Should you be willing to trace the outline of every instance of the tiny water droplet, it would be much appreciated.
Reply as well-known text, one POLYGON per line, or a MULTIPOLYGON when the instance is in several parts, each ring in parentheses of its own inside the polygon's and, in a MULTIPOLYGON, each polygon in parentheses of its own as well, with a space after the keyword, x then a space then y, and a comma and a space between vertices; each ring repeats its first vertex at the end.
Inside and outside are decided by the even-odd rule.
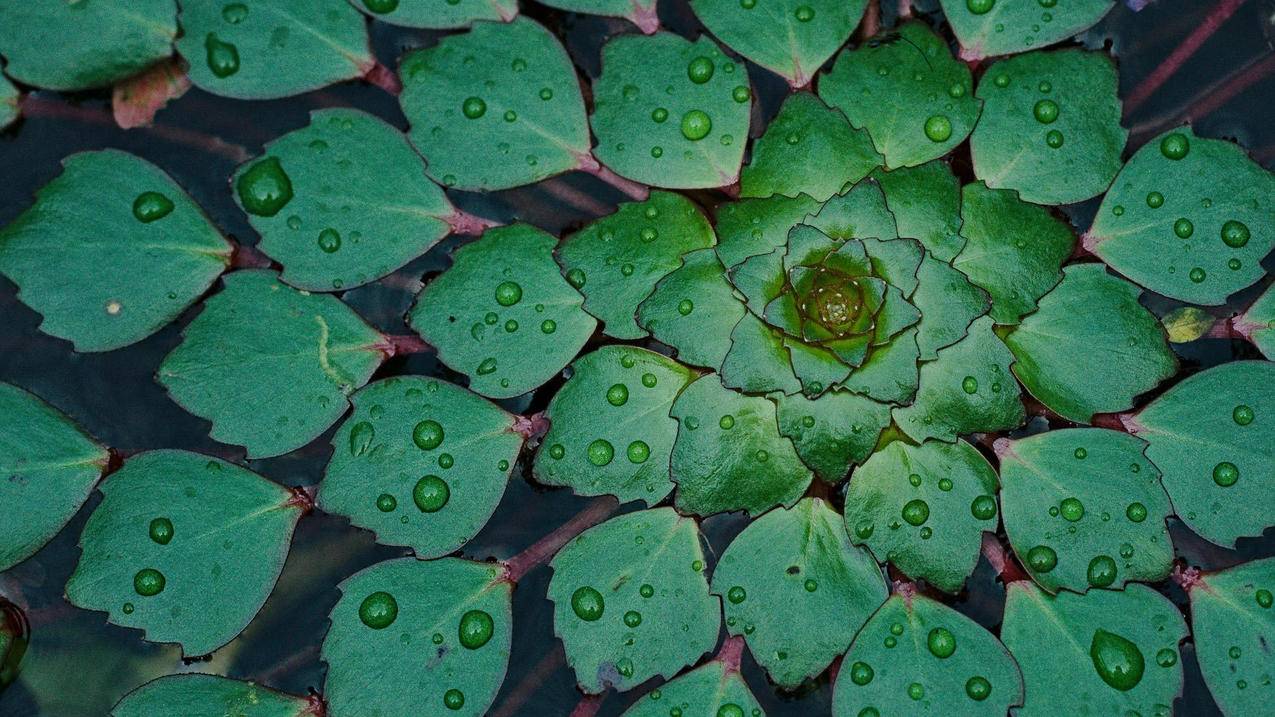
POLYGON ((1253 422, 1255 415, 1253 410, 1250 406, 1244 405, 1237 405, 1233 411, 1232 416, 1235 423, 1241 426, 1247 426, 1253 422))
POLYGON ((629 396, 628 388, 623 384, 618 383, 611 386, 606 393, 606 400, 613 406, 619 407, 625 405, 629 396))
POLYGON ((465 701, 464 693, 458 689, 453 688, 447 690, 444 694, 443 701, 446 708, 450 710, 457 711, 463 708, 465 701))
POLYGON ((1153 191, 1148 194, 1146 200, 1148 207, 1153 208, 1158 208, 1162 206, 1164 202, 1164 196, 1159 192, 1153 191))
POLYGON ((978 382, 976 378, 972 376, 966 376, 962 381, 962 389, 967 394, 975 394, 978 390, 978 382))
POLYGON ((397 506, 397 501, 395 497, 387 493, 382 493, 377 498, 375 503, 378 510, 388 513, 394 511, 397 506))
POLYGON ((1229 220, 1223 224, 1221 231, 1221 238, 1226 245, 1232 248, 1240 248, 1246 245, 1250 238, 1250 232, 1247 226, 1243 223, 1236 220, 1229 220))
POLYGON ((682 299, 677 306, 677 310, 680 315, 686 316, 693 312, 694 306, 692 300, 688 299, 682 299))
POLYGON ((1140 523, 1144 521, 1148 515, 1148 511, 1145 505, 1139 502, 1133 502, 1127 506, 1126 512, 1126 516, 1131 522, 1140 523))

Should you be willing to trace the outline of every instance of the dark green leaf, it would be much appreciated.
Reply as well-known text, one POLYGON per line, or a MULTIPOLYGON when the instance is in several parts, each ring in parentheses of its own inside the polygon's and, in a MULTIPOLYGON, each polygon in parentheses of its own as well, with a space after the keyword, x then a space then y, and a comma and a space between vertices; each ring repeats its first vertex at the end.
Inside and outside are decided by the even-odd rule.
POLYGON ((160 714, 177 714, 188 717, 309 717, 315 714, 315 704, 305 698, 276 691, 253 682, 200 673, 188 673, 161 677, 145 684, 126 695, 111 711, 111 717, 153 717, 160 714))
POLYGON ((821 203, 804 194, 793 197, 779 195, 765 198, 744 199, 719 205, 716 211, 718 241, 717 252, 723 265, 730 269, 751 257, 769 253, 785 244, 789 231, 809 215, 817 213, 821 203))
MULTIPOLYGON (((721 383, 727 387, 749 393, 768 393, 777 391, 787 394, 797 393, 803 386, 794 372, 793 360, 783 334, 751 313, 746 313, 731 332, 731 346, 721 365, 721 383)), ((846 377, 843 366, 833 366, 833 381, 838 382, 846 377)), ((812 372, 811 377, 816 382, 827 377, 822 375, 815 380, 812 372)))
POLYGON ((961 58, 972 61, 986 57, 1011 54, 1060 42, 1078 34, 1098 22, 1115 4, 1114 0, 1069 0, 1060 6, 1055 2, 1044 1, 1035 3, 1012 0, 939 0, 945 15, 962 47, 961 58))
POLYGON ((801 394, 770 396, 776 402, 780 433, 792 441, 801 459, 821 480, 836 485, 846 476, 852 466, 863 462, 872 452, 882 431, 890 422, 890 406, 853 393, 833 390, 812 401, 801 394))
MULTIPOLYGON (((814 216, 807 219, 804 223, 817 227, 828 236, 838 240, 865 239, 893 240, 899 237, 894 215, 890 211, 880 187, 874 180, 859 182, 854 187, 833 197, 821 207, 814 216)), ((890 282, 909 293, 912 287, 902 281, 890 282)), ((920 252, 917 246, 916 261, 920 261, 920 252)), ((896 280, 902 277, 889 277, 896 280)))
POLYGON ((729 668, 719 660, 713 660, 652 690, 624 713, 622 717, 667 717, 674 708, 693 715, 741 714, 764 717, 764 713, 738 670, 729 668), (744 711, 738 713, 730 709, 732 705, 744 711))
POLYGON ((877 170, 871 175, 877 182, 884 196, 888 209, 896 218, 898 235, 918 240, 935 259, 949 262, 960 252, 966 241, 960 232, 962 224, 960 183, 946 162, 936 160, 918 166, 887 171, 877 170))
POLYGON ((518 0, 449 0, 444 3, 432 2, 428 0, 348 0, 356 7, 373 18, 391 24, 415 28, 444 29, 467 27, 477 20, 511 20, 518 15, 518 0))
POLYGON ((639 305, 637 315, 639 325, 648 330, 655 339, 676 349, 678 359, 692 365, 715 368, 721 365, 730 347, 730 332, 747 310, 735 294, 713 249, 702 249, 683 255, 683 265, 660 280, 650 296, 639 305))
POLYGON ((656 0, 549 0, 540 4, 572 12, 624 18, 635 24, 645 33, 651 33, 657 30, 659 26, 656 10, 657 4, 656 0))
POLYGON ((1272 691, 1270 677, 1271 646, 1275 639, 1275 611, 1272 607, 1272 595, 1275 590, 1275 559, 1268 558, 1247 563, 1223 571, 1203 575, 1189 590, 1195 650, 1204 679, 1223 714, 1233 717, 1259 714, 1270 705, 1272 691))
POLYGON ((988 294, 969 280, 966 276, 952 266, 927 254, 916 274, 918 286, 914 294, 909 298, 921 314, 917 341, 921 360, 928 361, 937 358, 937 351, 951 345, 964 337, 970 324, 977 318, 987 313, 991 304, 988 294))

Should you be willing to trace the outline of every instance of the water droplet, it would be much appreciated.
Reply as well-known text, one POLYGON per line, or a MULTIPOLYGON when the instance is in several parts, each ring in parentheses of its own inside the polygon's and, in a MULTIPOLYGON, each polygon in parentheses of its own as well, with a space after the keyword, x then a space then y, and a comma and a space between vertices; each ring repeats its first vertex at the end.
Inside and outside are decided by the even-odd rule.
POLYGON ((590 463, 599 467, 607 465, 612 461, 614 454, 614 449, 611 443, 604 439, 600 438, 591 442, 587 448, 587 457, 590 463))
POLYGON ((816 581, 812 579, 806 579, 803 584, 804 589, 808 592, 814 592, 818 589, 818 585, 816 581))
POLYGON ((498 304, 505 307, 513 306, 521 300, 523 293, 520 285, 511 281, 506 281, 499 284, 495 290, 495 298, 498 304))
POLYGON ((220 40, 215 33, 208 33, 205 40, 206 63, 213 75, 218 78, 225 78, 234 74, 239 70, 240 62, 238 51, 234 44, 220 40))
POLYGON ((850 675, 853 683, 860 686, 864 686, 870 683, 874 676, 874 671, 872 667, 866 663, 861 661, 856 661, 851 667, 851 671, 850 675))
POLYGON ((618 383, 611 386, 606 393, 606 399, 609 404, 617 407, 625 405, 629 396, 628 388, 623 384, 618 383))
POLYGON ((700 56, 695 58, 688 64, 687 73, 689 79, 696 84, 703 84, 709 81, 714 73, 715 67, 713 61, 709 58, 704 56, 700 56))
POLYGON ((1162 206, 1164 202, 1164 196, 1159 192, 1153 191, 1148 194, 1146 200, 1148 207, 1153 208, 1158 208, 1162 206))
POLYGON ((901 623, 892 623, 889 629, 892 634, 896 636, 899 636, 903 634, 905 628, 901 623))
POLYGON ((914 526, 919 526, 925 523, 928 519, 930 511, 928 505, 924 500, 918 499, 914 499, 907 502, 902 509, 902 517, 910 524, 914 526))
POLYGON ((938 486, 941 491, 948 492, 953 488, 953 484, 950 478, 945 477, 938 480, 938 486))
POLYGON ((861 540, 866 540, 871 536, 874 530, 874 526, 873 522, 867 519, 862 519, 855 524, 855 536, 861 540))
POLYGON ((494 372, 497 367, 497 360, 493 357, 489 357, 480 362, 480 363, 476 370, 477 375, 488 375, 494 372))
POLYGON ((945 659, 951 656, 956 650, 956 640, 954 635, 948 629, 941 627, 936 627, 929 631, 927 638, 927 645, 930 652, 935 656, 941 659, 945 659))
POLYGON ((769 453, 765 450, 758 450, 754 455, 755 460, 758 462, 767 462, 769 457, 769 453))
POLYGON ((947 140, 951 137, 953 128, 950 119, 944 115, 932 115, 925 121, 923 129, 927 138, 934 142, 943 142, 947 140))
POLYGON ((978 380, 972 376, 965 376, 961 385, 964 392, 968 394, 975 394, 978 390, 978 380))
POLYGON ((395 621, 398 613, 398 606, 394 596, 381 590, 370 594, 363 600, 359 608, 359 618, 368 627, 378 630, 386 628, 395 621))
POLYGON ((639 440, 635 440, 629 444, 626 450, 626 454, 628 459, 631 463, 638 464, 644 463, 650 457, 650 448, 646 442, 639 440))
POLYGON ((575 288, 580 289, 586 284, 586 277, 583 271, 577 268, 573 268, 568 271, 566 275, 567 282, 575 288))
POLYGON ((363 0, 364 5, 370 11, 377 14, 384 14, 392 12, 397 9, 400 0, 363 0))
POLYGON ((167 197, 159 192, 148 191, 142 193, 137 196, 132 206, 133 216, 142 223, 150 223, 158 220, 170 214, 174 208, 173 202, 167 197))
POLYGON ((736 585, 730 588, 727 593, 727 598, 730 603, 735 604, 740 604, 747 598, 746 590, 741 586, 736 585))
POLYGON ((133 582, 136 593, 144 597, 148 597, 156 595, 164 590, 166 582, 164 575, 158 570, 151 568, 144 568, 135 574, 133 582))
POLYGON ((742 85, 735 87, 732 91, 732 98, 738 103, 743 103, 748 102, 751 98, 751 91, 749 87, 742 85))
POLYGON ((1229 220, 1223 224, 1221 231, 1221 238, 1226 245, 1233 248, 1239 248, 1245 246, 1250 238, 1250 232, 1247 226, 1243 223, 1236 220, 1229 220))
POLYGON ((517 120, 517 115, 515 111, 511 110, 507 110, 504 114, 503 117, 506 122, 512 123, 517 120))
POLYGON ((1062 147, 1065 141, 1064 135, 1059 130, 1051 130, 1046 133, 1045 140, 1046 143, 1050 148, 1057 149, 1062 147))
POLYGON ((1227 263, 1229 269, 1234 270, 1238 270, 1243 266, 1240 260, 1236 258, 1230 258, 1227 263))
POLYGON ((549 449, 549 455, 555 459, 560 459, 564 457, 565 453, 565 448, 560 444, 554 444, 549 449))
POLYGON ((646 584, 642 584, 639 589, 639 594, 644 598, 649 598, 653 597, 655 591, 652 585, 646 584))
POLYGON ((678 313, 683 316, 686 316, 693 312, 694 306, 693 302, 689 299, 683 299, 678 303, 677 308, 678 313))
POLYGON ((1185 218, 1178 218, 1173 225, 1173 232, 1180 238, 1185 239, 1192 236, 1194 227, 1192 222, 1185 218))
POLYGON ((910 485, 917 487, 921 485, 922 480, 920 475, 914 473, 910 474, 908 478, 910 485))
POLYGON ((125 602, 122 606, 122 610, 124 614, 132 614, 135 609, 134 605, 130 602, 125 602))
POLYGON ((883 642, 884 646, 888 648, 894 648, 897 644, 897 639, 893 636, 887 636, 883 642))
POLYGON ((651 373, 644 373, 641 378, 641 382, 644 387, 651 388, 655 387, 658 381, 657 377, 651 373))
POLYGON ((325 253, 335 253, 340 249, 342 242, 340 234, 336 230, 329 228, 325 228, 319 235, 317 241, 318 247, 325 253))
POLYGON ((397 501, 395 497, 387 493, 382 493, 377 498, 375 503, 378 510, 388 513, 394 511, 397 506, 397 501))
POLYGON ((487 643, 493 635, 494 629, 494 621, 490 614, 481 610, 470 610, 463 615, 459 624, 459 641, 462 646, 471 650, 479 649, 487 643))
POLYGON ((448 503, 450 496, 450 490, 448 484, 436 475, 427 475, 422 477, 416 482, 412 493, 414 502, 420 511, 427 513, 433 513, 439 511, 448 503))
POLYGON ((995 0, 966 0, 966 6, 970 13, 977 15, 982 15, 987 13, 995 6, 995 0))
POLYGON ((463 708, 465 701, 464 693, 458 689, 453 688, 447 690, 444 694, 443 701, 446 708, 450 710, 457 711, 463 708))
POLYGON ((667 109, 663 108, 657 108, 651 113, 652 120, 658 123, 662 123, 666 121, 669 114, 667 109))
POLYGON ((681 132, 686 139, 693 141, 697 141, 702 139, 710 133, 712 126, 711 118, 704 112, 700 110, 694 109, 685 113, 681 122, 681 132))
POLYGON ((1259 606, 1265 609, 1270 609, 1274 603, 1275 605, 1275 597, 1270 590, 1264 589, 1258 589, 1255 594, 1255 600, 1259 606))
POLYGON ((720 706, 716 713, 716 717, 744 717, 744 711, 739 705, 732 703, 727 703, 720 706))
POLYGON ((583 621, 592 622, 601 618, 605 609, 603 597, 597 590, 589 586, 584 586, 577 589, 571 597, 571 606, 576 615, 583 621))
POLYGON ((1171 160, 1180 160, 1187 156, 1189 152, 1189 140, 1184 134, 1175 132, 1165 137, 1160 144, 1160 149, 1163 156, 1171 160))
MULTIPOLYGON (((249 8, 242 3, 235 2, 223 6, 222 13, 223 20, 231 25, 239 24, 246 19, 249 13, 249 8)), ((396 5, 398 0, 393 0, 396 5)))
POLYGON ((654 158, 658 158, 663 155, 663 151, 662 147, 658 146, 653 146, 650 151, 651 156, 654 158))
POLYGON ((1141 681, 1145 667, 1144 658, 1137 645, 1122 636, 1100 629, 1095 632, 1091 641, 1090 654, 1094 666, 1100 678, 1112 688, 1122 691, 1131 690, 1141 681))
POLYGON ((1030 549, 1027 554, 1026 558, 1028 566, 1035 572, 1046 573, 1054 569, 1057 563, 1057 554, 1052 548, 1043 545, 1039 545, 1030 549))
POLYGON ((1239 472, 1237 466, 1230 462, 1220 462, 1214 468, 1212 473, 1214 482, 1219 486, 1224 487, 1228 487, 1233 485, 1239 480, 1239 472))
POLYGON ((453 457, 447 453, 441 453, 437 460, 439 467, 445 469, 451 468, 454 462, 453 457))
POLYGON ((482 117, 486 111, 486 104, 484 100, 478 97, 471 96, 465 99, 462 104, 462 114, 469 119, 477 119, 482 117))
POLYGON ((174 527, 170 519, 163 517, 157 517, 150 521, 149 528, 149 537, 156 543, 163 545, 167 545, 172 540, 174 533, 174 527))
POLYGON ((1144 521, 1148 515, 1148 511, 1145 505, 1139 502, 1134 502, 1129 504, 1126 510, 1126 516, 1131 522, 1140 523, 1144 521))
POLYGON ((992 80, 997 88, 1005 88, 1009 86, 1010 82, 1010 78, 1008 74, 1001 72, 992 80))
POLYGON ((1043 99, 1035 103, 1033 110, 1033 114, 1036 120, 1043 124, 1050 124, 1054 122, 1058 119, 1060 109, 1058 105, 1055 101, 1048 99, 1043 99))
POLYGON ((1112 557, 1104 555, 1098 555, 1089 562, 1087 573, 1087 579, 1090 585, 1096 587, 1107 587, 1115 582, 1117 574, 1117 565, 1112 557))
POLYGON ((803 5, 795 8, 794 17, 800 22, 810 22, 815 16, 815 10, 808 5, 803 5))
POLYGON ((1169 648, 1165 648, 1158 651, 1156 657, 1156 661, 1159 666, 1167 668, 1173 666, 1177 663, 1178 657, 1177 652, 1169 648))
POLYGON ((1189 279, 1194 283, 1200 283, 1204 281, 1206 277, 1206 273, 1204 269, 1200 267, 1193 267, 1189 273, 1189 279))
POLYGON ((719 427, 724 430, 729 430, 735 426, 735 418, 729 414, 725 414, 719 420, 719 427))
POLYGON ((990 495, 978 495, 971 503, 971 513, 976 519, 983 520, 989 520, 995 517, 997 510, 996 499, 990 495))
POLYGON ((912 682, 907 688, 908 696, 914 701, 922 699, 924 696, 924 688, 920 683, 912 682))
POLYGON ((623 621, 626 626, 630 628, 634 628, 639 627, 642 621, 642 617, 639 612, 630 610, 625 613, 623 617, 623 621))
POLYGON ((276 215, 293 197, 293 191, 290 179, 282 167, 279 159, 275 157, 268 157, 255 163, 237 179, 236 186, 240 201, 245 210, 254 215, 269 217, 276 215))
POLYGON ((436 421, 428 419, 416 424, 413 430, 412 437, 415 444, 422 450, 431 450, 438 447, 444 441, 444 434, 443 427, 436 421))
POLYGON ((1071 522, 1077 522, 1084 516, 1085 512, 1082 502, 1074 497, 1069 497, 1062 500, 1060 504, 1060 515, 1065 519, 1071 522))
POLYGON ((1237 405, 1233 411, 1232 416, 1235 423, 1241 426, 1247 426, 1253 422, 1255 415, 1253 410, 1250 406, 1244 405, 1237 405))
POLYGON ((553 334, 556 330, 556 322, 550 319, 547 319, 542 322, 540 327, 543 334, 553 334))

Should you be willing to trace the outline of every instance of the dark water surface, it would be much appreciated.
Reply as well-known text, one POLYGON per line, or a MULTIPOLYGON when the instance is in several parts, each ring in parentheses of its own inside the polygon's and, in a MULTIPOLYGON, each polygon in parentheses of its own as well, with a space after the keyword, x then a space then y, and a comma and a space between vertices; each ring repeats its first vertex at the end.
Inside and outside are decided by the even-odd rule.
MULTIPOLYGON (((27 610, 34 630, 19 680, 0 695, 0 717, 80 717, 106 714, 120 696, 153 677, 184 670, 212 671, 299 693, 322 687, 324 669, 317 654, 340 581, 357 570, 403 551, 373 544, 370 533, 352 528, 344 519, 316 513, 301 521, 280 581, 264 608, 244 633, 206 662, 185 667, 177 647, 143 643, 139 632, 107 625, 103 614, 74 609, 63 599, 63 587, 78 557, 77 537, 98 500, 96 496, 45 549, 0 577, 0 592, 27 610)), ((61 158, 78 151, 117 147, 154 161, 187 189, 226 233, 251 244, 257 237, 233 202, 228 180, 237 163, 230 152, 207 145, 210 137, 257 154, 265 142, 306 124, 310 110, 349 105, 377 114, 402 129, 407 125, 393 98, 369 84, 350 83, 288 100, 242 103, 193 90, 158 115, 158 129, 121 131, 110 122, 109 98, 103 93, 66 96, 41 92, 30 116, 0 136, 0 225, 9 222, 31 203, 34 191, 59 173, 61 158)), ((179 331, 198 309, 141 343, 105 354, 75 354, 68 343, 37 332, 39 316, 17 301, 13 284, 0 278, 0 379, 29 389, 61 409, 105 444, 124 451, 178 447, 242 460, 242 451, 210 440, 207 423, 178 408, 152 378, 159 361, 179 343, 179 331)), ((1275 1, 1250 0, 1175 76, 1125 123, 1133 130, 1130 151, 1161 130, 1190 118, 1202 136, 1235 138, 1269 168, 1275 161, 1275 81, 1264 75, 1236 94, 1230 81, 1272 54, 1275 1)), ((545 595, 550 571, 542 567, 528 575, 514 593, 515 638, 509 671, 492 715, 567 715, 581 698, 552 631, 552 608, 545 595)), ((1083 39, 1091 47, 1107 46, 1119 58, 1122 92, 1127 94, 1196 28, 1214 1, 1161 0, 1137 15, 1120 5, 1083 39)), ((484 196, 452 193, 453 200, 467 211, 506 221, 519 218, 559 234, 612 210, 620 195, 586 175, 568 175, 531 187, 484 196)), ((525 475, 530 456, 524 456, 493 519, 462 552, 471 558, 509 558, 571 517, 590 502, 562 490, 534 487, 525 475)), ((367 320, 387 333, 408 333, 403 318, 419 279, 447 266, 451 239, 385 280, 347 292, 341 297, 367 320)), ((526 3, 524 11, 556 29, 582 72, 597 77, 600 46, 609 35, 630 30, 622 21, 569 15, 526 3)), ((794 694, 776 692, 745 652, 744 676, 770 715, 829 714, 832 688, 826 675, 794 694)), ((1190 564, 1212 569, 1275 554, 1275 534, 1240 541, 1236 551, 1213 546, 1173 523, 1176 552, 1190 564)), ((247 462, 248 467, 284 485, 312 485, 319 480, 330 451, 327 435, 301 450, 277 458, 247 462)), ((984 559, 960 596, 946 601, 993 630, 999 627, 1004 591, 984 559)), ((1258 354, 1242 342, 1205 340, 1177 347, 1186 375, 1203 367, 1258 354)), ((373 24, 373 40, 381 61, 392 67, 403 50, 436 42, 439 34, 373 24)), ((1176 706, 1178 715, 1217 715, 1189 645, 1183 651, 1187 688, 1176 706)), ((391 359, 376 376, 429 374, 458 379, 428 354, 391 359)), ((750 66, 764 121, 776 113, 785 89, 781 79, 750 66)), ((719 554, 746 522, 737 514, 703 520, 711 555, 719 554)), ((666 27, 691 36, 701 31, 683 0, 661 0, 661 20, 666 27)), ((504 402, 512 411, 540 411, 561 383, 560 378, 527 397, 504 402)), ((647 690, 606 697, 599 714, 617 715, 647 690)), ((1064 209, 1080 230, 1088 226, 1097 201, 1064 209)), ((1216 315, 1247 306, 1269 282, 1267 278, 1216 315)), ((1160 315, 1179 304, 1149 294, 1143 301, 1160 315)), ((1186 605, 1182 591, 1168 583, 1159 587, 1179 605, 1186 605)), ((711 207, 723 197, 703 192, 693 196, 711 207)), ((968 161, 957 155, 955 165, 968 181, 968 161)), ((918 9, 934 9, 937 0, 917 0, 918 9)), ((0 525, 22 517, 4 514, 0 506, 0 525)), ((895 2, 883 0, 887 23, 895 2)), ((129 268, 102 266, 103 273, 129 268)))

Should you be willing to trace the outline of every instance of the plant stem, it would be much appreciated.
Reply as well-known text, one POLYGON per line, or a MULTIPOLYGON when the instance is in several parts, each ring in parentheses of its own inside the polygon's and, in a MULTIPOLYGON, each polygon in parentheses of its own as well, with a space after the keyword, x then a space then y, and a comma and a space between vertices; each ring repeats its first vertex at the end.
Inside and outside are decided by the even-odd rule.
POLYGON ((1004 584, 1028 579, 1028 577, 1007 552, 996 535, 985 531, 982 536, 982 553, 997 573, 1004 584))
POLYGON ((365 70, 363 77, 366 81, 393 96, 397 97, 402 91, 402 85, 395 73, 378 61, 365 70))
POLYGON ((864 15, 860 25, 861 36, 866 39, 875 36, 880 30, 881 15, 880 0, 869 0, 868 4, 865 9, 864 15))
POLYGON ((653 1, 649 6, 645 6, 636 0, 632 1, 633 8, 628 18, 643 34, 650 35, 658 31, 660 27, 657 10, 657 3, 653 1))
POLYGON ((512 717, 522 713, 521 707, 530 697, 559 666, 563 664, 565 656, 561 642, 555 641, 552 649, 546 653, 527 675, 509 693, 504 702, 490 713, 488 717, 512 717))
POLYGON ((1125 100, 1124 111, 1126 116, 1130 115, 1176 73, 1230 16, 1236 12, 1246 0, 1219 0, 1207 17, 1195 29, 1156 69, 1141 82, 1125 100))
POLYGON ((570 520, 504 563, 504 580, 511 583, 518 583, 526 574, 554 556, 560 549, 576 536, 610 516, 619 506, 618 500, 612 496, 605 496, 596 499, 570 520))
POLYGON ((912 18, 912 11, 911 0, 898 0, 898 7, 897 14, 900 20, 906 20, 912 18))
POLYGON ((644 201, 649 195, 649 186, 621 177, 603 165, 591 154, 582 154, 577 156, 578 162, 577 169, 593 176, 611 186, 632 199, 638 201, 644 201))
POLYGON ((525 416, 516 416, 513 430, 523 437, 524 441, 533 446, 537 444, 550 427, 550 422, 543 411, 525 416))
POLYGON ((301 510, 303 516, 308 515, 313 512, 315 505, 315 497, 317 493, 317 486, 295 486, 289 489, 292 495, 285 503, 285 507, 295 507, 301 510))
POLYGON ((1202 584, 1201 574, 1201 570, 1197 568, 1175 563, 1171 572, 1170 579, 1185 591, 1189 593, 1191 589, 1198 585, 1202 584))
POLYGON ((274 263, 272 259, 254 246, 243 244, 232 239, 232 253, 229 266, 234 269, 249 269, 274 268, 274 263))
POLYGON ((739 673, 745 641, 743 637, 738 635, 728 635, 715 657, 714 660, 722 663, 725 674, 739 673))
POLYGON ((1225 79, 1212 85, 1190 102, 1186 108, 1140 124, 1131 130, 1131 145, 1143 144, 1150 136, 1158 134, 1169 126, 1176 126, 1186 122, 1195 122, 1214 113, 1240 94, 1275 71, 1275 53, 1267 53, 1225 79))
POLYGON ((594 717, 600 708, 603 700, 605 697, 605 693, 597 695, 585 695, 577 704, 571 713, 569 717, 594 717))
POLYGON ((383 352, 387 354, 387 358, 400 355, 407 355, 423 353, 434 351, 434 347, 415 334, 396 334, 394 335, 383 335, 384 343, 377 347, 383 352))
POLYGON ((612 213, 612 208, 588 195, 575 189, 559 178, 555 178, 538 184, 538 188, 564 204, 584 214, 599 217, 612 213))
POLYGON ((479 236, 488 229, 503 225, 498 221, 467 213, 459 209, 454 209, 453 213, 441 218, 449 224, 452 234, 475 236, 479 236))

